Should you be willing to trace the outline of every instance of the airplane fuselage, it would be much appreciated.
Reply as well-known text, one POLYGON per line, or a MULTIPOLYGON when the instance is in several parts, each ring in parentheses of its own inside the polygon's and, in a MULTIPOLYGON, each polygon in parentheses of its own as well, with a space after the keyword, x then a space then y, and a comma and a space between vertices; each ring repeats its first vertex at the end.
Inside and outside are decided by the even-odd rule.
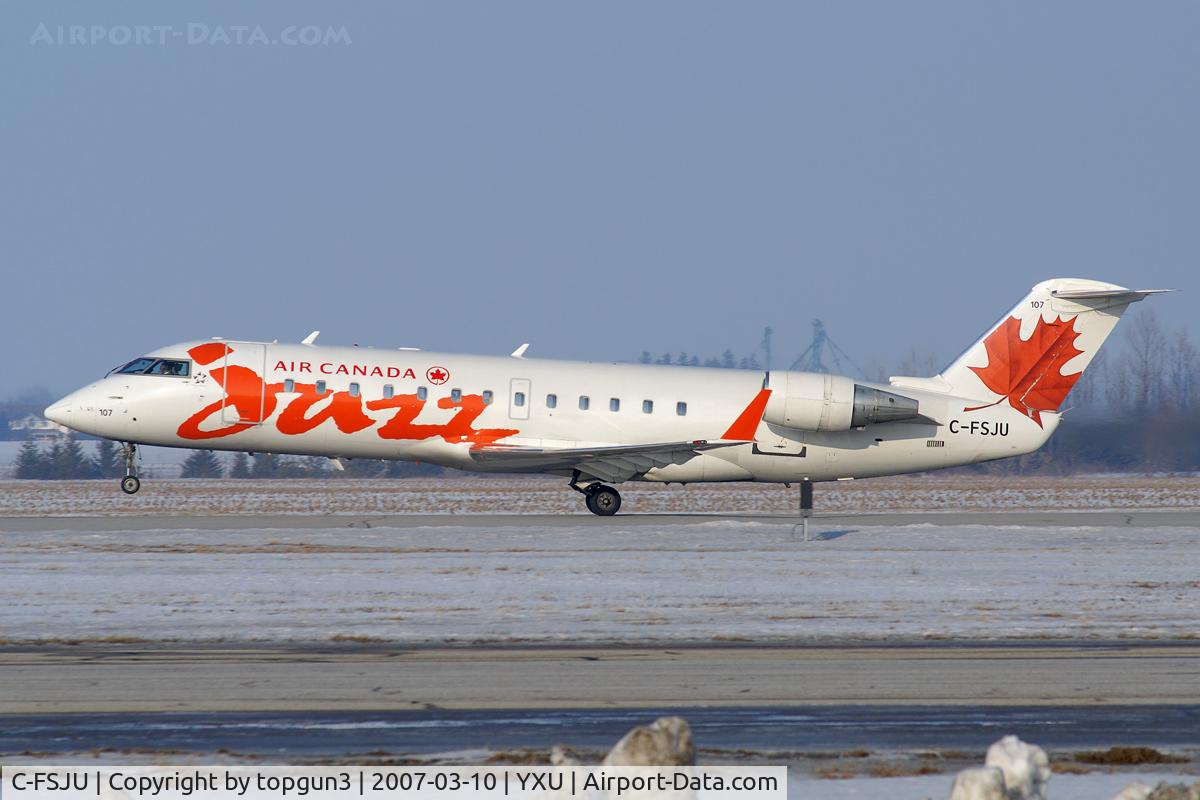
MULTIPOLYGON (((60 401, 53 416, 75 429, 112 439, 151 445, 348 458, 417 460, 467 470, 570 474, 568 470, 479 461, 477 450, 489 447, 562 449, 719 440, 764 390, 764 372, 758 371, 460 355, 418 351, 214 340, 183 343, 159 349, 145 357, 185 363, 187 375, 114 373, 60 401)), ((859 426, 845 431, 804 431, 757 420, 745 441, 650 469, 629 478, 660 481, 823 481, 895 474, 966 464, 1030 452, 1041 446, 1057 424, 1057 414, 1044 415, 1040 425, 1003 404, 967 413, 965 401, 941 394, 858 381, 860 385, 903 394, 920 402, 921 419, 859 426)))
MULTIPOLYGON (((594 514, 609 515, 620 509, 620 493, 605 484, 626 481, 829 481, 924 471, 1031 453, 1043 445, 1061 421, 1058 409, 1129 305, 1162 290, 1134 290, 1089 279, 1057 278, 1040 283, 945 370, 929 378, 892 377, 887 385, 822 374, 523 359, 524 347, 509 357, 317 346, 312 337, 299 344, 213 340, 179 343, 140 357, 49 407, 47 417, 77 430, 126 443, 346 458, 417 460, 467 470, 568 475, 594 514)), ((138 491, 132 446, 126 446, 125 492, 138 491)))

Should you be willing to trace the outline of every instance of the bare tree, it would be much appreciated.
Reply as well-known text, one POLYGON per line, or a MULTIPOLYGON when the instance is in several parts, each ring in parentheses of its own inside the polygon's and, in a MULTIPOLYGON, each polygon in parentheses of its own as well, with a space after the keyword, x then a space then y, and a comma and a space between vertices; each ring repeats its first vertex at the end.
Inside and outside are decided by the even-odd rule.
POLYGON ((935 375, 938 370, 938 360, 932 353, 920 351, 913 347, 901 362, 895 374, 904 376, 921 377, 927 377, 935 375))
POLYGON ((1196 374, 1200 366, 1200 356, 1195 345, 1191 341, 1186 328, 1181 326, 1169 337, 1165 354, 1165 402, 1178 411, 1187 412, 1194 408, 1196 400, 1196 374))
POLYGON ((1068 407, 1079 409, 1083 413, 1090 413, 1098 411, 1102 401, 1104 380, 1107 372, 1107 363, 1104 351, 1095 356, 1087 369, 1070 390, 1068 407))
POLYGON ((1152 309, 1140 309, 1133 319, 1126 342, 1129 356, 1129 369, 1132 380, 1132 408, 1143 411, 1156 405, 1163 393, 1164 380, 1163 369, 1167 339, 1157 315, 1152 309))

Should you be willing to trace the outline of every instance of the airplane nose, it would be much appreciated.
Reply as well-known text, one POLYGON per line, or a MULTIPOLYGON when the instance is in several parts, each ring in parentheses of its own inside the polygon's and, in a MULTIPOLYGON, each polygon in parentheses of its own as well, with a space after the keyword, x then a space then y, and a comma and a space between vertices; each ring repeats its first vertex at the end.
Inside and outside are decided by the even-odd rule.
POLYGON ((45 409, 43 413, 45 418, 61 425, 68 425, 73 407, 72 403, 68 402, 68 397, 58 401, 45 409))

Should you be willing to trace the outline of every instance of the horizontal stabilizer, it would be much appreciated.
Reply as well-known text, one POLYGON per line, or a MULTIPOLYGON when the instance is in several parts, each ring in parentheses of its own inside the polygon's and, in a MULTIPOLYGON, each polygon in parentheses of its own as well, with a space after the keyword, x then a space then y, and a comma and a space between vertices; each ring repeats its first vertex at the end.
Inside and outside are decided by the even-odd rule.
POLYGON ((1093 289, 1071 290, 1056 290, 1049 292, 1053 297, 1070 300, 1099 299, 1109 299, 1129 297, 1132 303, 1151 295, 1174 292, 1174 289, 1145 289, 1133 290, 1121 288, 1099 290, 1093 289))
POLYGON ((1057 278, 1039 283, 1001 319, 935 379, 944 383, 955 396, 979 401, 966 404, 964 412, 982 410, 1004 402, 1040 426, 1042 412, 1058 412, 1070 390, 1094 358, 1128 306, 1148 296, 1169 291, 1161 289, 1134 289, 1090 279, 1057 278))

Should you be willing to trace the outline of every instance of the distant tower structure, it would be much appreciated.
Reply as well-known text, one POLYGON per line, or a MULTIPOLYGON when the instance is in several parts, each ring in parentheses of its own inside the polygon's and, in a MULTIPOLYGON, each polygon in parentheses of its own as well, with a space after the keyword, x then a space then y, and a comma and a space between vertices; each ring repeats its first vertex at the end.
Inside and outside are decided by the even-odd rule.
POLYGON ((821 319, 813 319, 813 337, 811 343, 796 359, 790 369, 817 373, 844 373, 843 361, 866 379, 865 373, 829 336, 821 319), (827 351, 836 369, 831 369, 824 361, 827 351))
POLYGON ((771 366, 772 353, 771 348, 771 338, 774 332, 770 325, 764 328, 761 347, 764 352, 765 369, 769 370, 771 366))

